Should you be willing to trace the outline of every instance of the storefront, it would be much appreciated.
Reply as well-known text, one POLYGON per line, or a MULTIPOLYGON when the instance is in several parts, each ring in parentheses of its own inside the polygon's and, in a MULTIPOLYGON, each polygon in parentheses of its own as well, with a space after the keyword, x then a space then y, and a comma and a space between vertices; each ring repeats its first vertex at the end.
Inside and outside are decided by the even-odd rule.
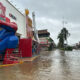
MULTIPOLYGON (((29 12, 28 10, 25 10, 26 15, 24 15, 15 8, 9 1, 5 0, 1 0, 0 3, 0 18, 1 18, 0 20, 4 22, 6 22, 8 24, 12 22, 14 22, 14 24, 17 24, 18 28, 17 32, 16 33, 16 34, 20 40, 18 40, 18 45, 13 49, 15 49, 14 52, 18 51, 17 52, 17 53, 21 53, 21 56, 24 57, 32 57, 37 54, 39 53, 40 47, 39 49, 39 44, 36 40, 35 42, 34 36, 32 32, 33 28, 32 25, 32 21, 30 17, 28 16, 29 12), (5 20, 1 20, 2 19, 3 19, 5 20)), ((8 28, 8 27, 9 26, 5 27, 8 28)))
POLYGON ((31 19, 28 15, 29 14, 29 10, 27 10, 29 9, 25 10, 26 18, 26 28, 27 34, 27 38, 20 39, 19 48, 21 51, 22 53, 23 51, 22 56, 23 57, 32 57, 38 55, 40 50, 40 46, 36 39, 35 38, 33 34, 32 20, 31 19))
MULTIPOLYGON (((5 7, 6 11, 5 12, 5 16, 9 18, 11 22, 15 22, 18 26, 18 30, 16 35, 18 36, 19 37, 24 38, 28 37, 26 35, 27 31, 26 33, 26 23, 25 16, 20 12, 7 0, 0 0, 0 3, 5 7), (17 35, 17 34, 18 34, 19 35, 17 35)), ((1 8, 0 11, 1 13, 1 8)))

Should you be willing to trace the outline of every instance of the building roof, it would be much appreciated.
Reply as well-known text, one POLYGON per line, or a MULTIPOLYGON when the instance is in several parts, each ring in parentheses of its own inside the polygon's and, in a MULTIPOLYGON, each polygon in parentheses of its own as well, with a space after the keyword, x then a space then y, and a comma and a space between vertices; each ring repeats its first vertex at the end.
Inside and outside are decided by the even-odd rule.
POLYGON ((38 34, 51 34, 46 30, 48 29, 43 29, 45 30, 38 30, 38 34))
POLYGON ((9 4, 17 10, 21 15, 26 16, 20 12, 10 1, 6 0, 9 4))

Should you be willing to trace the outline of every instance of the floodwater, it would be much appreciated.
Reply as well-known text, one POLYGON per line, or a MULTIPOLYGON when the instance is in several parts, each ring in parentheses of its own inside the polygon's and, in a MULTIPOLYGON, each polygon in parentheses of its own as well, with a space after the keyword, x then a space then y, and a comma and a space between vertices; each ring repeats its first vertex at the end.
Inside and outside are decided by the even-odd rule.
POLYGON ((0 68, 0 80, 80 80, 80 50, 67 51, 65 52, 59 50, 56 50, 52 51, 49 52, 47 51, 41 52, 41 53, 39 58, 32 62, 26 62, 22 64, 19 64, 14 66, 4 67, 0 68))

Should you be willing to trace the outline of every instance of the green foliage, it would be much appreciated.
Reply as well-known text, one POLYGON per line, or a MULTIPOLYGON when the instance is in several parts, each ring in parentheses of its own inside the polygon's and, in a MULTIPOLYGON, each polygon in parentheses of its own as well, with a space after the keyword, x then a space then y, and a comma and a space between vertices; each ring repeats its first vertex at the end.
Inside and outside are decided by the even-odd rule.
POLYGON ((61 50, 68 51, 72 51, 74 49, 70 46, 69 46, 65 48, 60 48, 61 50))
POLYGON ((47 38, 46 38, 49 42, 53 42, 53 40, 49 37, 47 38))
POLYGON ((74 49, 70 46, 66 47, 65 50, 73 51, 72 50, 74 49))
POLYGON ((59 33, 57 38, 59 39, 58 47, 63 48, 64 48, 64 42, 65 40, 67 44, 67 39, 70 35, 70 34, 66 28, 63 28, 60 33, 59 33))
POLYGON ((64 44, 63 34, 61 32, 58 36, 59 41, 58 46, 58 47, 63 48, 64 44))
POLYGON ((53 50, 53 45, 52 42, 48 48, 49 51, 53 50))
POLYGON ((66 50, 64 48, 60 48, 60 50, 66 50))

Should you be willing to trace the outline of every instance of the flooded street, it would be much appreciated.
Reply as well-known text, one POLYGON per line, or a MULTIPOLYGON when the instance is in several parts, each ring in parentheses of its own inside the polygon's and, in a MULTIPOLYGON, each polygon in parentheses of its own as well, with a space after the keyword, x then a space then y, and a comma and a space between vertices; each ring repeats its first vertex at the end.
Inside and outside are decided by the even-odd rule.
POLYGON ((49 51, 42 52, 39 58, 32 62, 26 62, 22 64, 19 64, 14 66, 4 67, 0 68, 0 80, 80 80, 80 50, 67 51, 65 52, 59 50, 55 50, 53 51, 47 52, 49 51))

